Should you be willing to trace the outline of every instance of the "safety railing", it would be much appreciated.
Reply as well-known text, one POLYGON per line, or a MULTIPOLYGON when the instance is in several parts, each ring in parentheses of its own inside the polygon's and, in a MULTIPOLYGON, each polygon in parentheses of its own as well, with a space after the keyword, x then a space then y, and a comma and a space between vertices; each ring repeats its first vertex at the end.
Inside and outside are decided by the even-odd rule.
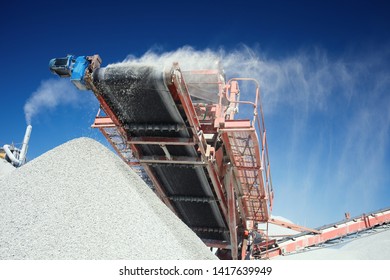
POLYGON ((227 83, 224 91, 220 98, 219 105, 222 106, 224 97, 229 103, 229 108, 227 112, 229 113, 233 111, 233 114, 226 114, 226 112, 222 112, 227 118, 232 119, 235 114, 239 113, 239 105, 250 105, 253 109, 253 115, 251 121, 251 126, 255 128, 259 137, 261 163, 261 170, 263 175, 265 188, 268 198, 270 211, 272 211, 273 201, 273 189, 271 176, 269 155, 265 124, 264 119, 264 115, 260 97, 260 87, 258 81, 252 78, 232 78, 227 83), (255 86, 255 92, 254 101, 240 100, 241 96, 240 91, 238 86, 238 82, 252 82, 255 86))

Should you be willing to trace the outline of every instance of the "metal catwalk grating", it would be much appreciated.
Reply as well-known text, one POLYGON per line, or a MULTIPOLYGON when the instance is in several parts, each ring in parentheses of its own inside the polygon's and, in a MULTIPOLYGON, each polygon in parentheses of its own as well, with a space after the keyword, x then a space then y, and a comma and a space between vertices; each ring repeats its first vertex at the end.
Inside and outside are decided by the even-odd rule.
POLYGON ((238 130, 230 129, 226 131, 231 151, 231 157, 238 188, 236 191, 241 200, 243 209, 246 219, 252 220, 258 222, 266 222, 268 218, 267 199, 265 187, 265 181, 262 174, 262 168, 260 160, 260 153, 257 136, 255 130, 250 128, 247 130, 238 130))

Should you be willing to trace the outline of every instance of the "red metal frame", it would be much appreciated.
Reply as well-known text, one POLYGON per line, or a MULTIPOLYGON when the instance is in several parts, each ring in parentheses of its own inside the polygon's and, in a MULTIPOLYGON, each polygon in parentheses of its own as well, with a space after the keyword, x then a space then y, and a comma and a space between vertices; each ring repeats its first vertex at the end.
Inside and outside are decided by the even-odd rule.
MULTIPOLYGON (((97 116, 93 126, 99 129, 122 158, 128 163, 130 162, 105 130, 109 128, 116 129, 126 147, 130 148, 134 156, 148 174, 154 185, 157 193, 166 205, 175 213, 175 210, 171 202, 164 193, 159 181, 151 171, 148 164, 159 163, 174 163, 179 164, 204 165, 207 171, 222 214, 229 227, 230 244, 214 240, 203 240, 207 245, 223 249, 230 248, 232 259, 239 259, 238 249, 239 244, 248 242, 246 237, 239 241, 239 236, 245 236, 237 231, 259 222, 267 222, 272 204, 272 186, 270 181, 268 153, 262 111, 261 115, 261 123, 257 112, 259 97, 259 90, 257 85, 255 97, 255 102, 239 101, 238 81, 254 81, 250 79, 234 79, 225 84, 218 76, 219 104, 194 104, 192 100, 183 76, 177 63, 174 63, 170 72, 165 73, 168 88, 174 100, 184 111, 193 135, 193 139, 177 138, 147 137, 130 137, 116 115, 109 107, 92 83, 90 76, 86 74, 86 81, 97 97, 106 116, 97 116), (165 147, 170 145, 192 145, 198 148, 199 158, 172 157, 165 147), (166 156, 143 156, 136 146, 140 144, 160 145, 165 152, 166 156), (248 104, 253 106, 254 110, 253 120, 234 120, 239 104, 248 104), (212 136, 213 141, 218 138, 222 140, 226 155, 218 151, 206 141, 205 133, 212 136), (262 137, 259 145, 255 126, 256 122, 262 137), (226 156, 230 159, 230 163, 223 161, 226 156), (251 143, 243 147, 242 142, 251 143), (226 98, 230 105, 226 105, 226 98)), ((218 70, 203 70, 192 72, 200 74, 220 75, 218 70)))
MULTIPOLYGON (((172 69, 169 73, 172 73, 171 79, 167 79, 172 83, 168 83, 168 87, 171 92, 175 96, 179 99, 188 118, 193 134, 198 136, 195 140, 199 145, 199 149, 201 153, 201 157, 206 164, 207 162, 207 169, 209 173, 213 186, 221 207, 225 220, 228 220, 228 207, 226 201, 224 187, 222 184, 220 179, 214 169, 215 167, 212 163, 212 158, 207 156, 207 143, 204 137, 200 122, 186 85, 177 63, 174 63, 172 69)), ((215 129, 213 132, 216 133, 215 129)))
MULTIPOLYGON (((228 155, 232 164, 233 176, 235 179, 234 190, 236 195, 241 217, 245 229, 257 231, 257 224, 261 223, 265 223, 268 229, 267 223, 271 216, 273 196, 272 183, 270 175, 270 168, 263 115, 261 105, 258 105, 260 92, 258 84, 254 79, 238 78, 229 80, 225 88, 224 95, 230 102, 230 110, 226 116, 224 116, 224 121, 219 122, 220 127, 219 132, 223 140, 228 155), (239 100, 239 93, 238 82, 243 81, 254 82, 256 89, 255 98, 255 102, 239 100), (253 107, 253 120, 234 120, 235 114, 238 110, 240 104, 249 105, 253 107), (257 133, 261 133, 260 146, 257 133), (260 107, 260 114, 258 111, 260 107)), ((243 237, 241 259, 246 253, 246 249, 247 239, 243 237)), ((267 231, 264 233, 268 239, 267 231)), ((220 105, 223 103, 221 98, 220 105)))
POLYGON ((228 222, 230 234, 231 249, 231 253, 232 257, 234 260, 238 259, 238 247, 237 224, 237 213, 236 200, 234 186, 234 181, 232 168, 230 165, 227 170, 229 170, 228 171, 225 177, 226 177, 226 182, 225 186, 227 191, 228 209, 228 215, 229 217, 228 222))
POLYGON ((291 223, 279 220, 274 218, 270 218, 268 221, 268 223, 269 223, 285 227, 286 228, 291 229, 297 231, 304 232, 308 232, 317 233, 317 234, 321 233, 320 231, 313 229, 301 226, 291 223))

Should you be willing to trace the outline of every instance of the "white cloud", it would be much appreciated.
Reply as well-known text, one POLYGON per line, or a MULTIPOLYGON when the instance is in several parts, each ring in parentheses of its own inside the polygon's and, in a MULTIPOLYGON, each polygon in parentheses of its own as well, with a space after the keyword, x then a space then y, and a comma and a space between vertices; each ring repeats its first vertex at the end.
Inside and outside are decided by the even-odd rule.
POLYGON ((82 99, 79 95, 78 91, 72 83, 67 79, 51 79, 43 81, 36 91, 29 98, 24 106, 25 117, 28 124, 31 124, 32 118, 41 113, 49 111, 54 109, 60 105, 75 105, 80 103, 82 99))

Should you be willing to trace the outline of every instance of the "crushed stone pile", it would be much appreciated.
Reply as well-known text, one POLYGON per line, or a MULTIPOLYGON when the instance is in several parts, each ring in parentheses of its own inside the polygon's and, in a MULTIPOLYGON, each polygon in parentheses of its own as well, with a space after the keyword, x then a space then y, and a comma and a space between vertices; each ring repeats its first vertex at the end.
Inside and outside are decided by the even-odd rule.
POLYGON ((5 160, 1 158, 0 159, 0 177, 4 176, 10 173, 15 170, 15 167, 11 164, 9 163, 5 160))
POLYGON ((87 259, 134 259, 138 260, 177 259, 217 259, 195 234, 164 205, 153 192, 123 161, 101 144, 89 138, 80 138, 68 142, 48 152, 9 174, 0 178, 0 259, 66 259, 70 260, 87 259))

